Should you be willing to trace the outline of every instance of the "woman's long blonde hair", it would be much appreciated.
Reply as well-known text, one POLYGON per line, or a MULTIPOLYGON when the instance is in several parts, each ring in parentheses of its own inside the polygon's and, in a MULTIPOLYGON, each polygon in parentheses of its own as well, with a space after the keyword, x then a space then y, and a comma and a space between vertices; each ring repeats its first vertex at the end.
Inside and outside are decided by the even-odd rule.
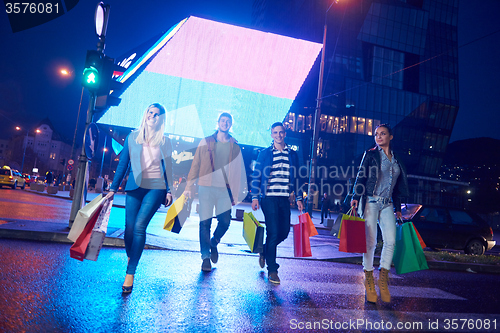
POLYGON ((166 121, 166 110, 161 104, 157 103, 152 103, 145 111, 140 126, 137 130, 138 134, 135 140, 137 144, 142 144, 146 143, 151 146, 163 145, 165 141, 164 133, 165 129, 166 121), (157 129, 159 129, 151 136, 151 139, 148 138, 147 133, 147 129, 146 122, 148 113, 151 108, 156 108, 160 110, 160 112, 157 129))

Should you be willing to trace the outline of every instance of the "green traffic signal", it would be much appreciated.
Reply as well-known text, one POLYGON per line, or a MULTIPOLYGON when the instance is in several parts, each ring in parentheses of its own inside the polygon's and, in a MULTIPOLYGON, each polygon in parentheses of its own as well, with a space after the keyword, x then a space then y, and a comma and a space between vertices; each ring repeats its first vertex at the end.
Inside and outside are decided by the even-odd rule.
POLYGON ((83 86, 93 92, 99 91, 100 87, 102 79, 101 80, 102 73, 101 73, 103 65, 103 54, 97 51, 88 50, 83 73, 82 82, 82 86, 83 86))
POLYGON ((97 87, 98 85, 98 81, 97 83, 99 73, 98 72, 96 68, 92 67, 84 69, 83 79, 85 83, 89 89, 92 87, 97 87))

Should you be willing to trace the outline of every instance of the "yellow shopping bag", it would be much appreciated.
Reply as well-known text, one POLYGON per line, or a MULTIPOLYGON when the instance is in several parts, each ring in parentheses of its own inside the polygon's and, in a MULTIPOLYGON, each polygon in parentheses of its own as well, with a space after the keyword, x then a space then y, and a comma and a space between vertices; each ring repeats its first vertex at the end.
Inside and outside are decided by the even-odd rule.
POLYGON ((244 238, 252 253, 263 253, 264 227, 260 223, 253 215, 252 212, 248 213, 244 213, 243 229, 242 233, 244 238))
POLYGON ((187 209, 188 205, 186 203, 186 199, 184 195, 181 195, 171 206, 168 210, 163 229, 169 231, 176 233, 179 233, 187 218, 188 214, 187 209))

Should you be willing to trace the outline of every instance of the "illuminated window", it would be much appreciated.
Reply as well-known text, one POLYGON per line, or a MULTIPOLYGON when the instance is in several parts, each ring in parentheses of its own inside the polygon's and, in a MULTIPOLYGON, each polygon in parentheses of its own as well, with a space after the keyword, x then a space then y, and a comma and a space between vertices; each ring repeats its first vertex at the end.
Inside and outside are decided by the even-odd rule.
POLYGON ((328 117, 327 127, 326 129, 327 133, 334 133, 335 119, 335 117, 331 116, 328 117))
POLYGON ((347 131, 347 116, 345 116, 341 118, 340 121, 339 133, 342 133, 347 131))
POLYGON ((367 119, 366 124, 366 134, 371 136, 372 134, 373 136, 373 120, 371 119, 367 119))
POLYGON ((357 120, 357 133, 360 134, 366 134, 365 131, 365 118, 358 117, 357 120))
POLYGON ((320 122, 319 127, 320 125, 320 131, 324 131, 323 132, 327 130, 327 124, 328 116, 326 115, 321 115, 320 122))
POLYGON ((312 116, 310 115, 306 117, 308 118, 307 119, 306 130, 311 130, 313 125, 312 116))
POLYGON ((291 131, 295 131, 295 113, 290 112, 285 118, 284 124, 285 128, 291 130, 291 131))
POLYGON ((305 132, 304 128, 305 124, 305 119, 304 115, 298 115, 297 123, 297 127, 296 128, 298 132, 305 132))
POLYGON ((349 125, 348 123, 349 128, 349 132, 352 133, 356 133, 357 131, 357 117, 351 116, 353 117, 349 117, 349 125))

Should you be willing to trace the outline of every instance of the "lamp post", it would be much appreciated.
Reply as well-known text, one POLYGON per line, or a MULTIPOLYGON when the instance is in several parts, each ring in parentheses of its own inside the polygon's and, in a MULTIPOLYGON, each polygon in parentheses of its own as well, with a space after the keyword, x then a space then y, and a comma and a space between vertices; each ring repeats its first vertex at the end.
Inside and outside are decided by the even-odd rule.
MULTIPOLYGON (((21 167, 21 173, 23 173, 24 161, 25 160, 26 148, 28 144, 29 131, 27 128, 26 133, 26 135, 24 144, 23 155, 21 167)), ((17 126, 14 128, 19 131, 23 130, 22 129, 21 127, 17 126)), ((38 129, 36 129, 36 133, 40 133, 40 130, 38 129)))
MULTIPOLYGON (((84 90, 84 87, 82 87, 79 105, 76 119, 76 123, 74 133, 71 150, 70 153, 68 160, 73 158, 74 151, 79 121, 81 109, 84 90)), ((64 67, 60 67, 58 71, 60 75, 64 77, 73 78, 74 76, 74 71, 64 67)), ((69 185, 71 182, 71 172, 70 170, 65 180, 69 185)), ((63 173, 64 173, 66 169, 64 165, 63 168, 63 173)))
POLYGON ((316 169, 317 151, 317 145, 319 138, 319 125, 321 114, 322 95, 323 85, 324 64, 325 52, 327 29, 327 14, 333 5, 333 4, 338 3, 338 0, 334 0, 326 11, 325 14, 325 19, 323 35, 323 44, 321 53, 321 57, 319 78, 317 98, 317 102, 315 110, 312 141, 311 147, 309 176, 307 200, 307 211, 312 217, 313 201, 314 191, 313 186, 317 187, 315 183, 316 181, 316 177, 315 173, 316 169))

